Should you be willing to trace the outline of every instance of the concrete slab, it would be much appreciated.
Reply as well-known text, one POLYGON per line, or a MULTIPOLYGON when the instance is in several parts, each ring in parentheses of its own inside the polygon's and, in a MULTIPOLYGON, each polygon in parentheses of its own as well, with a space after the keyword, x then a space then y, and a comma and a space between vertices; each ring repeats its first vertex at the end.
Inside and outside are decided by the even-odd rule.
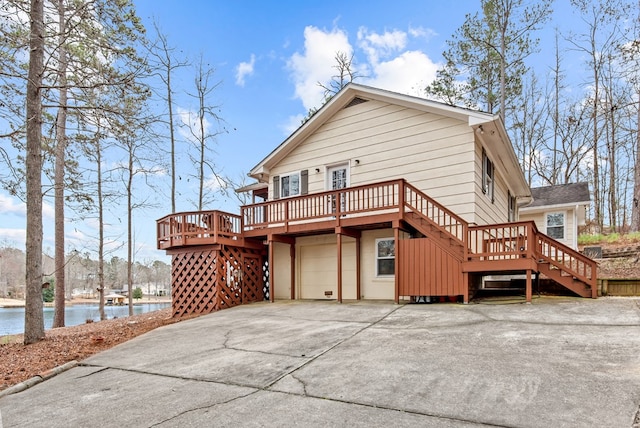
POLYGON ((166 326, 83 361, 81 365, 23 392, 0 398, 0 424, 2 428, 24 426, 260 426, 402 426, 631 427, 640 407, 640 299, 604 299, 540 298, 531 305, 459 304, 402 305, 366 302, 346 303, 303 301, 252 304, 166 326))

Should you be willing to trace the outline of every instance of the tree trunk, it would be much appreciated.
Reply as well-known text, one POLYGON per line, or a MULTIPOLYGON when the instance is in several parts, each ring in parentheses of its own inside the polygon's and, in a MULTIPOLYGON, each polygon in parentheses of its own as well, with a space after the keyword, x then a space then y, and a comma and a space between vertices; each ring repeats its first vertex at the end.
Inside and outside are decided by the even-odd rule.
POLYGON ((134 163, 133 143, 129 140, 129 155, 127 193, 127 228, 127 272, 128 294, 128 302, 129 316, 133 316, 133 274, 132 270, 133 264, 133 247, 132 240, 133 236, 132 231, 132 212, 133 208, 132 203, 132 189, 133 185, 134 163))
POLYGON ((65 323, 65 223, 64 212, 65 204, 64 197, 65 155, 66 151, 67 83, 67 57, 65 43, 65 9, 64 0, 58 0, 59 34, 58 38, 59 60, 58 68, 59 96, 59 105, 56 124, 56 145, 55 154, 54 193, 55 217, 54 221, 55 249, 55 304, 53 328, 64 327, 65 323))
MULTIPOLYGON (((633 232, 640 231, 640 155, 640 105, 639 103, 637 112, 636 149, 636 156, 634 170, 634 180, 633 203, 632 209, 631 230, 633 232)), ((640 96, 640 91, 638 91, 638 96, 640 96)))
POLYGON ((26 207, 27 213, 26 236, 26 292, 24 344, 34 343, 44 338, 44 328, 42 290, 42 244, 43 236, 42 213, 42 146, 42 105, 41 90, 43 77, 44 47, 44 13, 43 0, 30 0, 30 36, 29 65, 26 100, 26 137, 27 141, 26 152, 26 207))
MULTIPOLYGON (((98 278, 99 308, 100 320, 105 320, 106 318, 104 307, 105 302, 104 297, 105 284, 104 277, 104 206, 102 190, 101 147, 100 135, 98 131, 95 148, 97 169, 97 187, 98 209, 98 222, 99 232, 98 255, 98 270, 97 274, 98 278)), ((98 125, 98 130, 101 128, 98 125)))

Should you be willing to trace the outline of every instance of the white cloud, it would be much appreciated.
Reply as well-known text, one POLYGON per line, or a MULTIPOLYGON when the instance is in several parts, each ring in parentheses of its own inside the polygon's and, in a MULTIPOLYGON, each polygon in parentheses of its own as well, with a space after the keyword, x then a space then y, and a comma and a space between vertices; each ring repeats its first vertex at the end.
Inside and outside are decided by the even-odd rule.
POLYGON ((370 63, 375 64, 382 58, 388 57, 394 53, 405 48, 407 44, 407 33, 399 30, 387 31, 381 34, 371 32, 365 27, 361 27, 358 31, 357 37, 360 48, 366 53, 370 63))
POLYGON ((26 211, 26 207, 24 203, 8 195, 0 194, 0 214, 11 214, 24 215, 26 211))
POLYGON ((10 228, 0 228, 0 236, 2 236, 2 241, 0 241, 0 244, 7 242, 11 243, 12 246, 14 242, 19 246, 24 245, 26 237, 26 229, 10 228))
POLYGON ((304 53, 294 53, 288 61, 287 65, 295 85, 295 96, 301 100, 304 107, 307 111, 314 107, 320 107, 323 99, 323 89, 319 86, 318 82, 324 83, 330 81, 334 72, 335 58, 336 52, 343 52, 351 56, 353 49, 349 42, 345 31, 335 28, 330 31, 324 31, 313 26, 307 26, 304 31, 304 53))
POLYGON ((299 114, 294 116, 290 116, 285 124, 282 124, 280 127, 287 136, 291 134, 295 131, 300 127, 305 116, 304 114, 299 114))
MULTIPOLYGON (((195 111, 190 110, 178 107, 177 112, 182 125, 179 128, 179 133, 185 140, 193 142, 201 139, 200 131, 200 127, 198 115, 195 111)), ((204 132, 207 136, 211 125, 205 116, 204 121, 204 132)))
MULTIPOLYGON (((407 31, 395 30, 377 33, 365 27, 360 27, 357 34, 357 52, 350 43, 346 31, 336 28, 329 31, 307 26, 304 32, 304 53, 297 52, 289 58, 287 65, 295 85, 295 96, 302 101, 304 107, 307 111, 314 107, 320 107, 323 96, 323 90, 317 83, 329 84, 335 72, 335 54, 340 51, 350 56, 354 55, 354 67, 359 77, 356 82, 397 92, 418 96, 423 94, 423 88, 435 78, 439 65, 433 61, 421 50, 410 50, 408 46, 411 38, 427 39, 436 33, 431 30, 420 27, 411 28, 407 31)), ((280 127, 289 134, 298 128, 304 115, 290 116, 287 122, 280 127)))
POLYGON ((432 38, 438 35, 438 33, 434 30, 429 28, 417 27, 410 27, 408 31, 408 32, 411 37, 424 39, 428 41, 432 38))
POLYGON ((253 75, 254 71, 255 61, 255 55, 251 53, 250 62, 241 62, 236 68, 236 84, 239 86, 244 87, 245 83, 245 77, 253 75))
POLYGON ((225 191, 229 185, 225 181, 215 175, 211 175, 204 181, 203 185, 205 189, 215 192, 220 191, 225 191))
POLYGON ((366 80, 366 84, 377 87, 397 92, 413 95, 421 95, 423 88, 436 77, 436 72, 438 68, 438 64, 434 63, 427 55, 419 51, 406 51, 388 61, 376 63, 371 65, 372 77, 366 80))

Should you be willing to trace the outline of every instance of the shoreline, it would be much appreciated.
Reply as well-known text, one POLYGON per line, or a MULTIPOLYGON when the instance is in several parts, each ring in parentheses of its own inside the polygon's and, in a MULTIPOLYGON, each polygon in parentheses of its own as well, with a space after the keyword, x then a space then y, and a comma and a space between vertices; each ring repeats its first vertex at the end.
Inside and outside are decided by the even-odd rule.
MULTIPOLYGON (((148 298, 146 297, 139 299, 134 299, 133 305, 135 306, 141 304, 152 304, 171 303, 172 301, 170 296, 152 296, 148 298)), ((25 300, 20 299, 0 298, 0 308, 25 308, 25 300)), ((65 306, 72 306, 80 304, 92 304, 99 305, 99 299, 83 298, 75 298, 70 300, 65 300, 65 306)), ((54 307, 54 302, 45 302, 43 307, 54 307)), ((105 307, 122 306, 127 306, 128 302, 123 305, 105 305, 105 307)))

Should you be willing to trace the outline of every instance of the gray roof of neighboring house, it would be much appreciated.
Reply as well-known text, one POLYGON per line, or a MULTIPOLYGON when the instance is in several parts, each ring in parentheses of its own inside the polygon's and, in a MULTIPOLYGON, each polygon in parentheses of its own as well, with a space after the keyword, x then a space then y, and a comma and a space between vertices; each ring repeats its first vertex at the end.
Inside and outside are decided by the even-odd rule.
POLYGON ((531 188, 531 193, 534 201, 525 208, 543 207, 544 206, 586 204, 590 204, 590 195, 588 183, 576 183, 572 184, 558 185, 531 188))

